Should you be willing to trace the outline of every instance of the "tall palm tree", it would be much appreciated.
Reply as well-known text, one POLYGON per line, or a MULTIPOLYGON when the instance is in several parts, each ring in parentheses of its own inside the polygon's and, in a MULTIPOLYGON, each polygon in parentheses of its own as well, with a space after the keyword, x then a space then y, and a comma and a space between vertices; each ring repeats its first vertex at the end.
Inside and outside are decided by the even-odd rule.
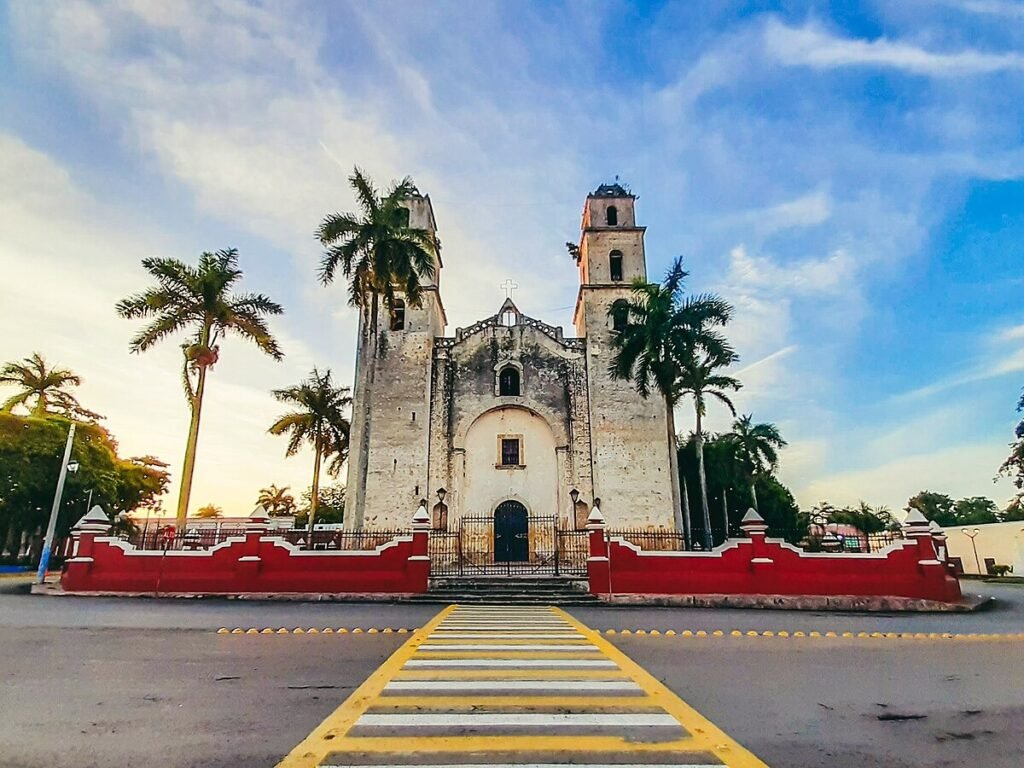
POLYGON ((270 433, 276 435, 289 434, 286 456, 295 456, 305 442, 311 444, 314 450, 314 468, 308 524, 311 547, 314 521, 319 502, 319 481, 322 461, 327 458, 332 458, 327 471, 333 476, 337 475, 348 454, 350 423, 345 413, 351 403, 350 390, 346 387, 334 385, 329 368, 322 374, 314 367, 309 379, 291 387, 273 391, 274 397, 280 402, 294 406, 298 409, 284 415, 269 428, 270 433))
POLYGON ((284 357, 264 318, 284 312, 281 306, 263 294, 232 294, 231 289, 242 277, 236 248, 202 253, 196 268, 172 258, 143 258, 142 265, 156 281, 155 285, 118 303, 117 310, 123 318, 152 320, 130 341, 131 352, 139 353, 180 332, 186 333, 189 341, 182 345, 183 355, 182 379, 191 414, 176 515, 179 530, 185 526, 193 477, 200 420, 208 370, 219 358, 218 340, 230 333, 243 337, 277 361, 284 357))
POLYGON ((705 543, 705 548, 710 549, 713 544, 704 460, 703 420, 706 414, 708 400, 713 398, 725 404, 735 417, 736 410, 726 392, 740 389, 742 385, 738 380, 718 372, 738 359, 737 355, 723 342, 718 350, 703 349, 683 365, 679 383, 680 396, 690 396, 693 400, 696 417, 695 444, 698 462, 698 474, 700 485, 705 543))
POLYGON ((296 503, 293 495, 289 493, 289 487, 277 487, 275 483, 260 490, 257 503, 265 508, 270 516, 281 516, 294 514, 296 503))
POLYGON ((364 329, 371 337, 377 335, 379 298, 389 312, 393 312, 398 292, 404 293, 404 300, 412 306, 420 306, 422 295, 421 279, 433 279, 435 259, 440 247, 437 238, 427 229, 409 227, 409 212, 403 202, 419 193, 410 177, 392 183, 383 196, 358 166, 349 178, 359 209, 359 213, 334 213, 324 217, 315 235, 327 249, 321 260, 319 278, 324 285, 331 283, 339 269, 349 283, 350 304, 361 309, 364 329))
POLYGON ((82 407, 74 395, 68 389, 82 385, 81 378, 68 369, 49 367, 44 358, 37 352, 20 361, 10 361, 0 369, 0 384, 9 384, 19 387, 20 391, 8 398, 0 407, 0 411, 11 412, 16 406, 24 406, 35 416, 56 413, 78 420, 94 420, 103 418, 97 414, 82 407))
MULTIPOLYGON (((674 262, 661 284, 637 280, 633 282, 631 298, 627 302, 626 323, 621 330, 613 332, 612 339, 615 352, 609 371, 614 378, 632 381, 637 392, 645 399, 656 393, 664 400, 667 418, 667 436, 670 458, 673 512, 677 531, 688 533, 689 521, 684 519, 680 501, 680 489, 674 411, 682 393, 681 376, 685 366, 701 349, 724 353, 728 349, 725 341, 711 329, 728 323, 732 310, 728 303, 711 294, 683 296, 683 282, 688 273, 684 271, 680 256, 674 262)), ((620 311, 613 306, 609 314, 620 311)))
POLYGON ((754 508, 759 511, 755 482, 756 476, 776 469, 778 465, 778 450, 786 446, 787 442, 783 439, 777 426, 771 423, 752 423, 752 415, 748 414, 742 416, 734 421, 732 431, 725 436, 731 444, 736 458, 749 478, 754 508))

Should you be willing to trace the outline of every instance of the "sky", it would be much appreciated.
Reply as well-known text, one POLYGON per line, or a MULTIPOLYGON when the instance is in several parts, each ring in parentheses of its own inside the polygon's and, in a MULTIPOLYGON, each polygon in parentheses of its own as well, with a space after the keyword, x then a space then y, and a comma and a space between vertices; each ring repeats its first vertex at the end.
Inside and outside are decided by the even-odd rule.
MULTIPOLYGON (((78 397, 103 415, 126 455, 154 454, 171 463, 175 484, 164 505, 172 511, 188 422, 177 342, 134 356, 127 345, 137 326, 116 316, 115 302, 149 284, 139 262, 152 255, 194 261, 201 251, 237 246, 245 276, 240 289, 268 293, 287 310, 271 324, 287 356, 277 363, 236 338, 225 341, 207 390, 192 507, 214 502, 230 514, 246 514, 265 485, 309 486, 313 456, 284 457, 284 440, 266 433, 281 409, 269 391, 301 380, 315 364, 351 382, 356 320, 341 284, 323 288, 314 276, 321 250, 312 233, 325 213, 354 209, 347 178, 356 163, 382 184, 409 174, 432 200, 444 249, 443 295, 452 332, 498 310, 506 277, 520 284, 514 299, 524 313, 569 329, 578 276, 563 242, 576 241, 585 194, 617 177, 638 195, 637 220, 647 227, 648 275, 658 277, 682 254, 691 291, 716 291, 737 307, 729 335, 740 354, 738 409, 779 425, 788 444, 779 473, 805 508, 818 502, 884 504, 897 511, 920 489, 1006 501, 1012 488, 992 479, 1008 450, 1024 369, 1024 3, 1007 0, 910 0, 841 2, 246 2, 240 0, 63 2, 23 0, 0 3, 0 361, 40 353, 84 377, 78 397)), ((730 414, 711 405, 710 429, 728 429, 730 414)), ((685 402, 676 421, 682 430, 694 417, 685 402)))

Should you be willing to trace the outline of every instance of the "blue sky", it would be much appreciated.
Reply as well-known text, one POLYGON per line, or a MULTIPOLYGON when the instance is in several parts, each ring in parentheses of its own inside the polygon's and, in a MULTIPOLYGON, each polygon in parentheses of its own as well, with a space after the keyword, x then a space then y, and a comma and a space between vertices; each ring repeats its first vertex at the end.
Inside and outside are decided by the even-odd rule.
MULTIPOLYGON (((283 444, 264 432, 277 410, 267 391, 300 379, 315 363, 351 377, 354 321, 341 287, 321 288, 313 277, 319 250, 311 235, 323 213, 352 207, 346 177, 356 162, 382 182, 408 174, 432 197, 445 250, 444 295, 452 330, 496 311, 506 276, 521 284, 516 300, 527 313, 569 328, 577 278, 562 242, 576 239, 584 194, 617 175, 639 194, 638 217, 648 228, 648 271, 659 276, 677 253, 685 257, 693 290, 716 290, 738 307, 732 336, 742 355, 740 408, 779 424, 792 446, 783 453, 781 473, 802 503, 867 501, 899 508, 921 488, 1006 501, 1011 489, 991 482, 1011 436, 1016 397, 1024 381, 1024 3, 995 0, 801 3, 339 3, 119 2, 1 3, 0 15, 0 255, 8 278, 0 288, 0 359, 40 352, 84 375, 82 399, 102 412, 128 452, 154 452, 178 466, 187 423, 174 345, 137 357, 126 352, 131 326, 113 316, 113 302, 144 284, 139 259, 155 254, 192 259, 202 250, 238 246, 250 289, 269 292, 288 309, 276 326, 288 357, 279 365, 236 343, 225 344, 206 412, 194 500, 245 512, 263 484, 306 485, 311 459, 283 459, 283 444)), ((726 413, 715 413, 712 428, 726 427, 726 413)))

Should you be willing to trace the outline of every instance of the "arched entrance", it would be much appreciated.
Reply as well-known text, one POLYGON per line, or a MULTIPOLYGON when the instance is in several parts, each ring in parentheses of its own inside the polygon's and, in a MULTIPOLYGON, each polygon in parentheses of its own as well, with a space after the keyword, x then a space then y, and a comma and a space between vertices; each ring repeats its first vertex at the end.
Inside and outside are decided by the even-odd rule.
POLYGON ((525 562, 529 560, 529 522, 527 508, 516 500, 507 500, 498 505, 494 513, 493 544, 495 562, 525 562))

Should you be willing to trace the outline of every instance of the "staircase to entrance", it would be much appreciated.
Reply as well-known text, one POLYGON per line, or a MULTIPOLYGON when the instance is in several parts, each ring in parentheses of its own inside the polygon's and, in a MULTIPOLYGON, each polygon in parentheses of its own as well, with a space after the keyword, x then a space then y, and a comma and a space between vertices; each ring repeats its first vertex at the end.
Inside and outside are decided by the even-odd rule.
POLYGON ((429 592, 415 597, 415 601, 469 604, 503 604, 560 605, 589 605, 598 601, 597 597, 589 593, 587 579, 548 575, 518 576, 497 576, 480 575, 474 576, 431 578, 429 592))

